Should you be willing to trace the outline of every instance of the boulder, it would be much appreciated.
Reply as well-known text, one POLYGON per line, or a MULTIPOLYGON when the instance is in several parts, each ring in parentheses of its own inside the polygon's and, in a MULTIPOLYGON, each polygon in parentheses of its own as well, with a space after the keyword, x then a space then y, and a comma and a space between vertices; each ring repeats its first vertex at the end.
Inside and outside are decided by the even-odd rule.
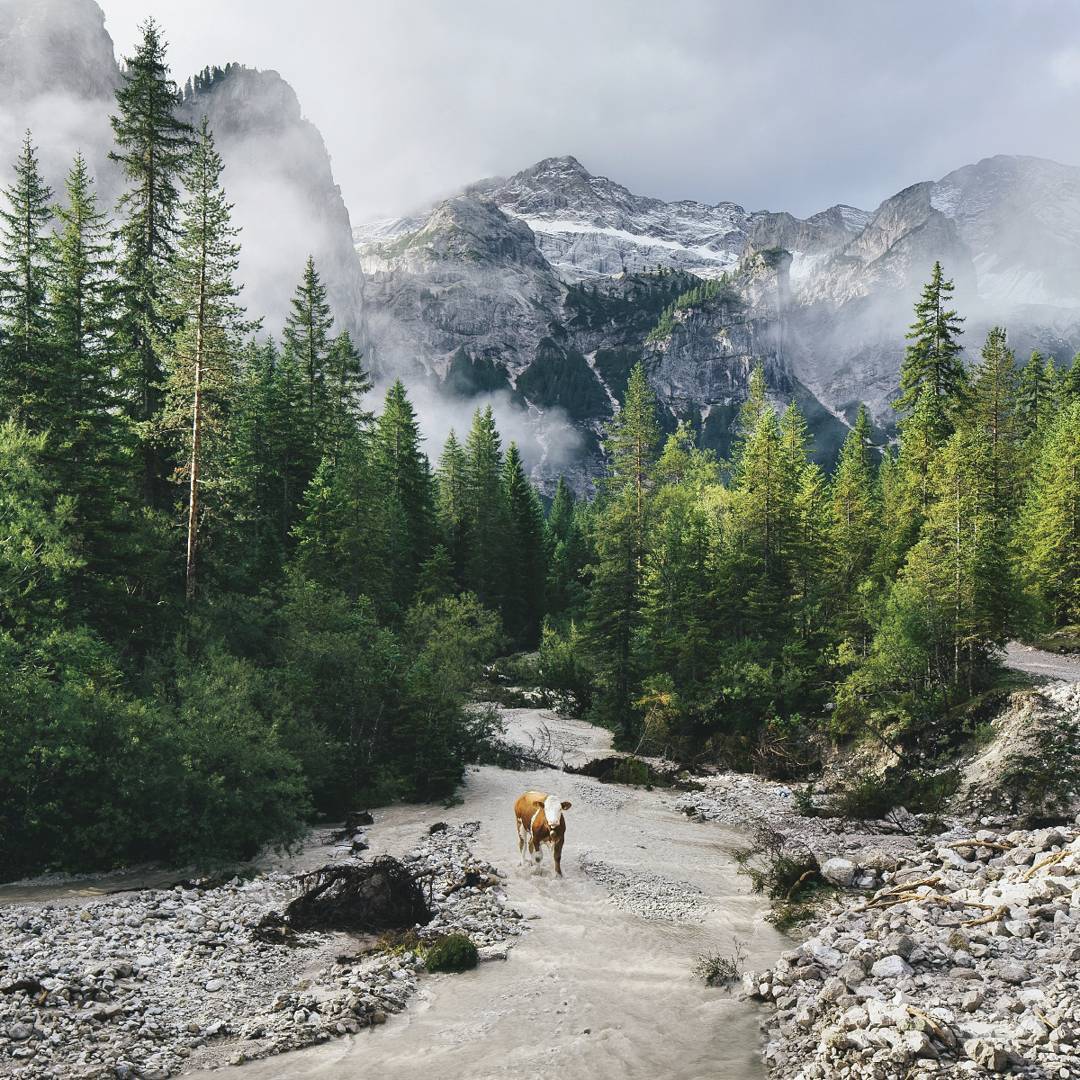
POLYGON ((821 866, 820 870, 822 877, 830 883, 840 888, 850 888, 853 884, 859 869, 857 864, 850 859, 840 856, 827 859, 821 866))
POLYGON ((875 978, 890 979, 900 979, 910 977, 913 973, 913 969, 901 955, 895 953, 883 957, 874 963, 871 969, 871 973, 875 978))

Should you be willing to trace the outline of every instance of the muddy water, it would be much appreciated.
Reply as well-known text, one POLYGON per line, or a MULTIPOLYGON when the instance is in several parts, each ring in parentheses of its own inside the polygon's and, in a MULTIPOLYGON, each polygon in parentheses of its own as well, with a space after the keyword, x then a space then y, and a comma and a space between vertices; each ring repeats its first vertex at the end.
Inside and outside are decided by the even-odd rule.
MULTIPOLYGON (((742 1080, 762 1076, 756 1011, 728 993, 706 988, 690 974, 695 957, 709 948, 730 951, 734 935, 748 948, 747 966, 764 967, 785 947, 785 940, 761 919, 765 906, 736 874, 729 852, 743 837, 714 825, 695 825, 672 810, 670 794, 609 786, 551 771, 515 772, 487 767, 471 772, 459 807, 401 807, 379 813, 370 834, 375 850, 405 851, 424 827, 435 821, 481 821, 477 852, 509 873, 507 889, 512 904, 535 921, 504 962, 491 962, 465 975, 428 977, 406 1011, 384 1027, 307 1050, 224 1070, 216 1075, 229 1080, 356 1080, 521 1078, 543 1074, 566 1080, 655 1080, 742 1080), (549 858, 540 869, 519 866, 512 811, 513 799, 527 787, 548 790, 570 800, 562 880, 554 878, 549 858), (605 884, 581 868, 583 854, 631 875, 653 875, 681 884, 699 900, 690 918, 645 918, 617 905, 605 884)), ((511 712, 511 734, 520 741, 541 726, 573 761, 606 750, 607 734, 571 721, 557 720, 535 711, 511 712)))

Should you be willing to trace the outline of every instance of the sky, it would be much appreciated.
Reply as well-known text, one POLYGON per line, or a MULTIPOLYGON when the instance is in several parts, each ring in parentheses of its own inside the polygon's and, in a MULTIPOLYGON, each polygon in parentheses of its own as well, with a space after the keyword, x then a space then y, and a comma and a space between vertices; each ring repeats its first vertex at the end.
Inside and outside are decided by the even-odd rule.
POLYGON ((696 0, 518 0, 183 0, 100 0, 119 53, 131 50, 140 20, 152 13, 163 25, 178 80, 206 64, 234 61, 277 70, 295 87, 305 113, 322 131, 354 223, 409 212, 484 176, 509 174, 549 155, 574 154, 593 173, 607 175, 641 194, 715 202, 730 199, 752 209, 783 209, 804 216, 839 201, 870 209, 901 188, 996 153, 1031 154, 1080 165, 1080 4, 1065 0, 696 0))

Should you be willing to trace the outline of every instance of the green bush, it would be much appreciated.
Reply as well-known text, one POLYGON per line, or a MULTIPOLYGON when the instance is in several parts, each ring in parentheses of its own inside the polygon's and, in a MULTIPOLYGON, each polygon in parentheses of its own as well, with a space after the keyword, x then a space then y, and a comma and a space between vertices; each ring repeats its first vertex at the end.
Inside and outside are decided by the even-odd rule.
POLYGON ((870 775, 861 777, 842 788, 831 796, 822 812, 824 816, 840 817, 860 821, 882 820, 894 809, 902 807, 912 813, 938 814, 943 811, 949 798, 957 789, 960 777, 957 769, 952 768, 936 772, 915 768, 898 766, 888 770, 881 776, 870 775))
POLYGON ((428 970, 432 972, 444 972, 459 973, 476 967, 478 963, 478 953, 475 945, 465 934, 452 933, 436 941, 427 952, 425 961, 428 970))

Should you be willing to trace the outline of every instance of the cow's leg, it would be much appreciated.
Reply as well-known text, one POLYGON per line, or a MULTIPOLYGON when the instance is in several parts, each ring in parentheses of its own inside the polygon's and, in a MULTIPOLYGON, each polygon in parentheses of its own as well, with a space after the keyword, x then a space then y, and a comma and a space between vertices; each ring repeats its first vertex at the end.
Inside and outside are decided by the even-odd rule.
POLYGON ((524 866, 525 860, 525 856, 526 834, 520 818, 515 815, 515 821, 519 847, 519 855, 520 861, 524 866))
POLYGON ((557 876, 562 876, 561 869, 561 853, 563 845, 563 838, 560 837, 554 841, 552 851, 555 870, 557 876))

